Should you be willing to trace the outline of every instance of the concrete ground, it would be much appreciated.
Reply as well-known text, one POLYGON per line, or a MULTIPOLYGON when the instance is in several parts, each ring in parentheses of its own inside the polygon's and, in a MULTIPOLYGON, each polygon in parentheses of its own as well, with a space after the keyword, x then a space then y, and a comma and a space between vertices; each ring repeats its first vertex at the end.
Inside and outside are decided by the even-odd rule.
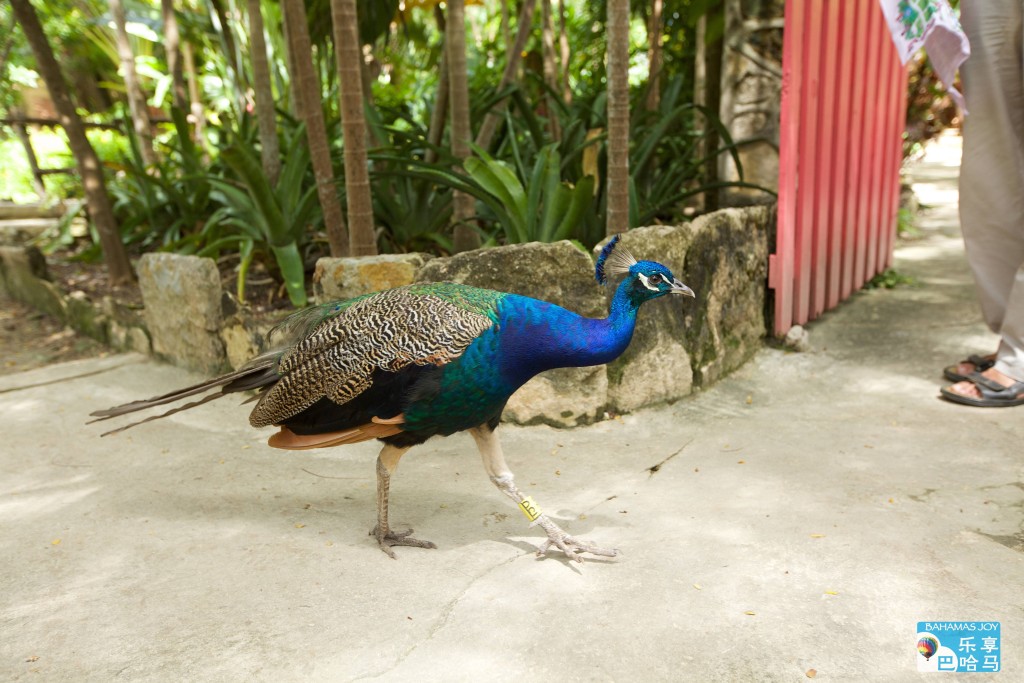
POLYGON ((797 354, 767 348, 735 375, 689 400, 575 430, 504 427, 499 431, 521 488, 576 535, 622 549, 621 557, 578 564, 532 555, 541 535, 487 480, 469 436, 433 440, 408 454, 392 484, 392 520, 437 543, 438 550, 399 548, 391 561, 366 534, 374 522, 374 444, 323 452, 287 453, 265 447, 266 433, 247 428, 247 408, 226 400, 101 440, 104 425, 83 426, 89 411, 168 390, 199 378, 135 355, 73 362, 0 378, 4 439, 0 463, 0 675, 21 681, 465 681, 490 680, 683 681, 916 680, 916 623, 925 620, 1001 621, 1004 672, 963 676, 962 680, 1024 680, 1024 409, 981 410, 939 401, 940 368, 970 353, 994 350, 995 340, 980 323, 956 225, 956 138, 947 138, 917 170, 918 190, 927 204, 920 238, 898 246, 896 268, 916 284, 863 292, 810 326, 811 351, 797 354))

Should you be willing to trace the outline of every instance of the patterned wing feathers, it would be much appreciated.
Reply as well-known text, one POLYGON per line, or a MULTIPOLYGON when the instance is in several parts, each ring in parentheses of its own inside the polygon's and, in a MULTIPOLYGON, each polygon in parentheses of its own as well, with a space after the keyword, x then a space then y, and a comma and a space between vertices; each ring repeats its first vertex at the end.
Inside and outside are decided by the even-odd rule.
POLYGON ((421 285, 390 290, 356 301, 333 317, 325 320, 281 357, 277 369, 280 379, 260 400, 250 416, 250 423, 256 427, 277 424, 308 407, 325 395, 341 405, 371 387, 374 370, 393 372, 409 365, 443 365, 455 359, 484 331, 494 324, 491 317, 450 297, 431 293, 421 285))

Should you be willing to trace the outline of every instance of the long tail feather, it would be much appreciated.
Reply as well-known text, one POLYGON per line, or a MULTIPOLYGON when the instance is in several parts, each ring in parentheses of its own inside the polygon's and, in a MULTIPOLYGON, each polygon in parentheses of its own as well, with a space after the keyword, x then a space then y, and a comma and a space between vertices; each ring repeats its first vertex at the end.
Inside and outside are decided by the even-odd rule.
POLYGON ((274 370, 275 358, 268 356, 255 359, 239 370, 187 387, 148 399, 135 401, 90 413, 95 418, 89 424, 158 406, 175 402, 182 399, 216 389, 220 386, 220 391, 208 395, 200 399, 165 412, 105 433, 103 436, 119 432, 142 423, 168 416, 178 412, 198 406, 228 394, 264 387, 274 383, 278 378, 274 370))
MULTIPOLYGON (((151 416, 146 418, 103 433, 100 437, 104 437, 121 432, 135 426, 151 421, 163 418, 182 411, 196 407, 227 395, 223 392, 210 394, 200 399, 172 409, 158 415, 151 416)), ((87 424, 100 421, 109 418, 106 417, 91 421, 87 424)))

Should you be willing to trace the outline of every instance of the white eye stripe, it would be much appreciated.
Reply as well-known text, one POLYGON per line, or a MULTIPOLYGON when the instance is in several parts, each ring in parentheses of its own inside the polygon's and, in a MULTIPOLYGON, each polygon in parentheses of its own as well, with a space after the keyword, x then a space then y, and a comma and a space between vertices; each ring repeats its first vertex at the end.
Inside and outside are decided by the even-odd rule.
POLYGON ((638 277, 644 286, 648 289, 652 291, 660 291, 659 288, 650 284, 648 278, 642 273, 637 273, 638 277))

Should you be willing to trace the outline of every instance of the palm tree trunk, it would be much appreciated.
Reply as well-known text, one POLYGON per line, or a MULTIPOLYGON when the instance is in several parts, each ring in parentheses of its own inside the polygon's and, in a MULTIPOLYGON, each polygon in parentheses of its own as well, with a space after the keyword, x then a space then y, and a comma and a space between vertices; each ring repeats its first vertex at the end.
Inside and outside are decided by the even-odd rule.
POLYGON ((253 66, 255 103, 261 151, 261 160, 264 171, 272 186, 276 185, 280 173, 281 161, 277 132, 275 110, 263 21, 261 11, 260 0, 248 0, 248 14, 250 37, 250 47, 253 66))
MULTIPOLYGON (((499 92, 505 89, 514 79, 520 63, 522 54, 532 28, 532 21, 535 8, 536 0, 524 0, 520 14, 515 41, 511 50, 506 57, 506 63, 501 80, 497 88, 499 92)), ((507 103, 506 99, 495 104, 487 114, 477 134, 475 144, 485 150, 489 149, 491 142, 503 115, 507 103)))
POLYGON ((358 21, 356 0, 331 0, 331 11, 338 68, 340 107, 344 142, 345 183, 348 206, 350 253, 354 256, 377 255, 377 248, 372 201, 370 190, 366 145, 367 130, 364 111, 364 98, 361 71, 363 59, 358 36, 358 21))
POLYGON ((649 111, 654 111, 658 109, 660 104, 660 81, 662 66, 662 49, 661 45, 662 31, 663 0, 652 0, 652 8, 648 23, 649 64, 648 87, 645 102, 645 108, 649 111))
POLYGON ((148 167, 156 162, 156 157, 153 147, 153 137, 146 99, 142 92, 135 66, 135 58, 131 48, 126 28, 126 19, 124 7, 121 0, 108 0, 115 25, 115 40, 125 86, 133 128, 137 136, 143 161, 148 167))
MULTIPOLYGON (((469 157, 472 135, 469 111, 465 34, 464 0, 448 0, 449 11, 446 29, 446 49, 448 54, 449 82, 450 87, 449 104, 451 119, 450 137, 452 154, 461 161, 469 157)), ((470 223, 475 213, 475 201, 471 195, 456 191, 453 194, 454 209, 453 216, 455 223, 453 237, 453 250, 459 252, 479 248, 481 239, 470 223)))
POLYGON ((58 64, 44 33, 36 11, 29 0, 10 0, 14 13, 35 57, 38 71, 43 78, 55 107, 61 124, 66 132, 81 175, 89 213, 98 230, 109 280, 114 287, 133 281, 132 270, 114 217, 99 160, 85 133, 85 129, 70 97, 58 64))
POLYGON ((349 244, 348 231, 337 194, 333 169, 321 102, 321 86, 312 62, 312 49, 309 34, 304 0, 283 0, 283 8, 287 16, 288 42, 291 56, 293 91, 297 115, 306 125, 306 135, 317 185, 318 196, 322 209, 331 255, 337 257, 349 255, 349 244))
MULTIPOLYGON (((720 34, 715 40, 706 42, 705 49, 705 106, 710 115, 718 117, 721 105, 721 86, 724 45, 724 39, 720 34)), ((706 131, 704 142, 706 156, 715 154, 720 144, 720 138, 717 126, 706 124, 706 131)), ((705 181, 709 186, 718 182, 719 176, 717 156, 706 164, 705 181)), ((716 211, 720 204, 719 190, 713 189, 704 194, 704 211, 716 211)), ((711 18, 722 13, 725 9, 722 0, 711 0, 707 15, 709 23, 711 18)))
POLYGON ((180 33, 175 13, 173 0, 161 0, 161 9, 164 31, 164 44, 168 69, 171 75, 173 84, 172 89, 173 105, 183 111, 187 111, 187 92, 184 78, 180 48, 180 33))
POLYGON ((500 4, 500 30, 502 38, 502 44, 505 49, 506 57, 512 49, 512 41, 510 23, 510 17, 509 4, 510 0, 499 0, 500 4))
POLYGON ((562 77, 563 99, 566 104, 572 103, 572 92, 569 80, 570 62, 571 54, 567 30, 567 19, 565 5, 565 0, 559 0, 559 22, 560 30, 559 35, 560 57, 560 61, 562 77))
MULTIPOLYGON (((553 92, 557 92, 559 88, 558 68, 554 42, 554 33, 552 15, 552 0, 541 0, 542 14, 542 56, 544 81, 553 92)), ((556 103, 550 93, 545 96, 548 121, 548 128, 553 140, 557 141, 561 139, 560 123, 556 109, 556 103)))
POLYGON ((610 235, 626 231, 629 227, 629 99, 628 78, 629 56, 629 0, 608 0, 607 43, 607 71, 608 93, 607 102, 608 136, 606 234, 610 235))
POLYGON ((424 160, 428 163, 434 163, 437 159, 437 152, 434 148, 440 146, 447 117, 449 89, 450 91, 448 59, 446 44, 443 36, 446 32, 446 26, 443 12, 439 6, 435 6, 434 11, 437 23, 442 35, 441 56, 439 66, 439 74, 437 92, 428 128, 427 141, 430 145, 424 153, 424 160))
POLYGON ((198 76, 196 71, 191 42, 185 41, 182 45, 182 56, 184 63, 184 69, 187 79, 187 84, 189 96, 190 116, 194 129, 193 133, 195 141, 204 149, 204 155, 206 149, 204 132, 205 116, 199 89, 198 76))

